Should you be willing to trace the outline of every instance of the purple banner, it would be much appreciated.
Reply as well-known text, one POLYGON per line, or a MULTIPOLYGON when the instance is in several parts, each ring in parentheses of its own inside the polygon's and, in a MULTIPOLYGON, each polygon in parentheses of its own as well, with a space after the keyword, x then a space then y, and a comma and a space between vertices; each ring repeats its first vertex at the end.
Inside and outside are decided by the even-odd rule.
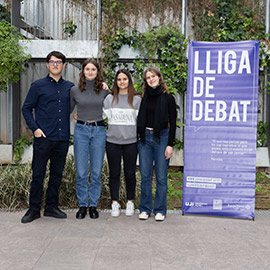
POLYGON ((183 214, 202 214, 254 219, 256 171, 257 104, 259 57, 259 41, 244 41, 242 42, 190 42, 189 47, 188 76, 184 155, 184 166, 183 199, 182 208, 183 214))

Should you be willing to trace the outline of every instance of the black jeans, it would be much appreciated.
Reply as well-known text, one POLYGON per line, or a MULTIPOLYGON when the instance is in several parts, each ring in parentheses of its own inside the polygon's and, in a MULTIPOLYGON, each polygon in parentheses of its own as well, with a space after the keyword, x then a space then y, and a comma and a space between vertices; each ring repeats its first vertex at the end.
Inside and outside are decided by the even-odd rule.
POLYGON ((136 172, 137 148, 137 143, 127 144, 122 145, 106 142, 106 151, 109 167, 109 184, 111 196, 111 199, 117 201, 119 200, 119 188, 120 184, 121 164, 122 157, 123 157, 124 169, 125 182, 126 184, 127 200, 134 200, 135 196, 136 179, 136 175, 135 170, 136 172))
POLYGON ((68 149, 69 143, 68 141, 50 141, 43 137, 40 138, 34 138, 33 150, 32 173, 32 179, 30 193, 30 209, 39 211, 41 207, 41 202, 43 194, 43 184, 46 171, 47 162, 50 160, 50 173, 47 191, 46 192, 46 208, 58 208, 58 194, 61 181, 67 153, 68 149))

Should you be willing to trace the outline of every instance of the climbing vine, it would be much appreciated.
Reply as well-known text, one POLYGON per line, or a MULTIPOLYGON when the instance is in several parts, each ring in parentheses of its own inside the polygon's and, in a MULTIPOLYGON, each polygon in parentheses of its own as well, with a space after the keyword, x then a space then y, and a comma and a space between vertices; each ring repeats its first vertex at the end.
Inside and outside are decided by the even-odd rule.
MULTIPOLYGON (((187 42, 181 33, 180 30, 170 25, 158 27, 142 33, 134 30, 130 35, 124 30, 120 30, 116 29, 114 34, 107 36, 106 43, 107 46, 102 46, 103 56, 103 65, 105 72, 105 80, 111 88, 115 74, 116 68, 122 66, 129 67, 134 79, 134 86, 137 92, 140 93, 142 89, 142 83, 143 73, 147 66, 155 66, 160 69, 161 72, 171 93, 176 94, 176 93, 183 94, 186 89, 187 71, 187 57, 186 59, 187 42), (137 51, 138 55, 131 63, 125 62, 118 63, 119 59, 118 51, 123 45, 127 45, 137 51)), ((178 140, 176 142, 176 148, 182 148, 184 143, 178 140)))
POLYGON ((169 24, 180 25, 181 19, 181 14, 182 0, 117 0, 103 0, 102 3, 103 15, 106 21, 105 24, 112 25, 118 29, 125 28, 129 33, 136 29, 140 27, 141 18, 146 26, 146 30, 154 27, 158 25, 169 24))
MULTIPOLYGON (((172 93, 181 92, 185 90, 186 71, 186 57, 185 59, 186 44, 179 28, 170 26, 167 22, 169 17, 171 18, 170 22, 176 24, 180 21, 182 0, 167 0, 163 1, 157 0, 135 0, 131 1, 115 0, 102 0, 103 20, 103 28, 101 32, 101 39, 102 41, 100 51, 103 52, 101 56, 103 69, 105 70, 105 77, 110 86, 114 76, 116 67, 120 65, 117 62, 119 58, 118 51, 124 44, 138 51, 138 55, 137 59, 132 61, 136 90, 140 92, 140 84, 142 72, 146 66, 155 63, 161 70, 165 78, 169 78, 170 83, 169 87, 172 93), (138 23, 139 18, 144 18, 145 23, 150 28, 142 33, 136 28, 139 28, 138 23), (172 82, 172 75, 177 71, 180 77, 178 82, 172 82), (161 28, 154 25, 163 25, 161 28), (154 16, 157 20, 151 20, 154 16)), ((121 65, 127 66, 129 63, 121 63, 121 65)))
POLYGON ((154 65, 160 69, 169 88, 170 92, 174 93, 182 93, 186 90, 187 68, 187 60, 186 55, 187 43, 184 37, 181 33, 180 30, 170 25, 152 29, 143 33, 133 31, 131 35, 127 34, 125 30, 116 30, 114 35, 109 35, 107 42, 107 46, 103 48, 103 58, 106 75, 106 79, 109 85, 113 80, 116 67, 123 65, 127 65, 127 63, 117 63, 119 58, 118 51, 122 46, 127 45, 137 51, 138 55, 132 62, 133 66, 131 68, 135 82, 134 87, 139 93, 141 90, 142 76, 145 68, 150 65, 154 65))
MULTIPOLYGON (((241 1, 233 0, 224 1, 220 0, 207 0, 203 2, 197 0, 193 0, 190 7, 193 12, 193 16, 194 36, 196 40, 213 41, 230 41, 253 40, 260 40, 260 52, 259 56, 260 76, 260 85, 264 85, 264 75, 269 72, 270 60, 270 44, 266 37, 265 30, 264 19, 265 9, 260 0, 249 1, 245 0, 241 1)), ((259 121, 257 127, 257 146, 264 146, 266 139, 266 131, 268 127, 263 121, 259 121)), ((266 88, 269 93, 270 84, 266 83, 266 88)), ((258 90, 263 93, 265 89, 262 88, 258 90)))
POLYGON ((144 33, 135 35, 136 39, 136 43, 133 43, 133 47, 141 52, 134 64, 135 70, 137 70, 137 74, 141 80, 143 69, 149 65, 154 65, 159 68, 169 88, 170 92, 175 94, 178 93, 182 94, 186 90, 187 70, 187 60, 186 56, 187 44, 185 37, 181 34, 180 30, 170 25, 152 29, 144 33), (147 63, 142 59, 148 59, 149 63, 147 63))
POLYGON ((0 4, 0 21, 3 22, 10 22, 11 18, 11 14, 10 13, 6 7, 0 4))
POLYGON ((77 27, 77 25, 72 21, 74 20, 69 20, 69 21, 62 23, 63 27, 64 34, 65 33, 69 36, 67 37, 71 37, 75 34, 77 27))
POLYGON ((233 0, 224 1, 220 0, 207 0, 203 2, 197 0, 193 0, 190 7, 193 12, 193 24, 195 40, 212 41, 223 41, 225 42, 230 41, 253 40, 257 39, 261 41, 260 46, 260 69, 263 70, 263 68, 270 65, 269 43, 266 39, 264 20, 264 15, 265 11, 259 0, 249 1, 245 0, 241 1, 233 0))
POLYGON ((33 135, 29 136, 22 134, 19 139, 15 142, 14 149, 14 160, 17 165, 22 159, 22 156, 25 149, 33 143, 33 135))
POLYGON ((20 72, 24 70, 22 64, 32 56, 26 54, 23 47, 19 44, 19 40, 24 39, 22 35, 19 34, 14 26, 11 26, 9 22, 0 22, 0 46, 1 50, 0 61, 0 90, 7 90, 7 84, 10 83, 17 82, 19 79, 20 72))

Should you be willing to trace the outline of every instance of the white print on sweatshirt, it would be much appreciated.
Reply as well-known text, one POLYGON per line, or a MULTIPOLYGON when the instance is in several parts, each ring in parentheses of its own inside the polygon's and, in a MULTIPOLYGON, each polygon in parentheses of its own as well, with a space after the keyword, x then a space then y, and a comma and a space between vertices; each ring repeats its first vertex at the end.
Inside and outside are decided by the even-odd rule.
POLYGON ((138 110, 134 109, 125 109, 115 108, 111 108, 109 109, 103 109, 104 113, 108 119, 108 124, 111 125, 136 125, 137 116, 138 114, 138 110))

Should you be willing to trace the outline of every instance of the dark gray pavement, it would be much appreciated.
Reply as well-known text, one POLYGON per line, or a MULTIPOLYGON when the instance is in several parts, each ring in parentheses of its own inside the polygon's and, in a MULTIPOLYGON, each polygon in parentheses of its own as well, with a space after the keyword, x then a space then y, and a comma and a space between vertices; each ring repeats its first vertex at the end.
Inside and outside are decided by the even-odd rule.
POLYGON ((255 221, 216 217, 182 215, 174 212, 168 214, 166 220, 160 223, 156 222, 153 217, 146 221, 139 221, 136 214, 132 217, 126 217, 123 212, 119 218, 112 218, 109 211, 100 212, 100 219, 92 220, 88 216, 83 220, 76 220, 74 210, 69 210, 67 219, 59 220, 48 217, 43 217, 28 224, 23 224, 19 221, 25 212, 0 212, 0 270, 26 270, 30 269, 41 270, 49 269, 66 270, 80 269, 101 270, 139 270, 180 269, 197 270, 221 270, 225 269, 236 270, 240 269, 265 270, 270 269, 270 212, 256 212, 255 221))

